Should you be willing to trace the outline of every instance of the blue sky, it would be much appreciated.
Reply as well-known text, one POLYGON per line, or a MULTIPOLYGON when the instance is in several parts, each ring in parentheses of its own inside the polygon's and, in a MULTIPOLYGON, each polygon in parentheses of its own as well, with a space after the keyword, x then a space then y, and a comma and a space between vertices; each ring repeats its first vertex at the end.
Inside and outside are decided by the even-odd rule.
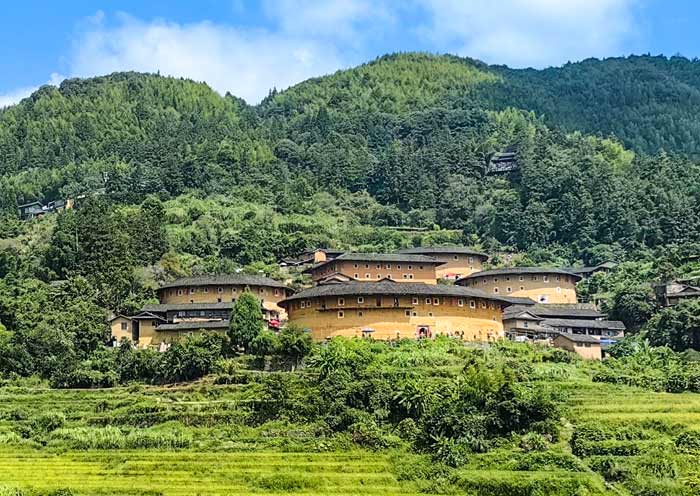
POLYGON ((188 2, 173 0, 72 1, 63 2, 26 0, 6 3, 2 9, 0 36, 0 107, 14 103, 45 83, 57 84, 66 77, 86 77, 123 70, 148 71, 205 81, 222 94, 228 91, 254 104, 273 86, 282 89, 307 78, 355 65, 387 52, 416 50, 463 55, 515 67, 544 67, 592 57, 616 56, 637 53, 700 56, 700 37, 696 34, 700 15, 700 2, 685 0, 361 0, 229 0, 225 1, 203 0, 188 2))

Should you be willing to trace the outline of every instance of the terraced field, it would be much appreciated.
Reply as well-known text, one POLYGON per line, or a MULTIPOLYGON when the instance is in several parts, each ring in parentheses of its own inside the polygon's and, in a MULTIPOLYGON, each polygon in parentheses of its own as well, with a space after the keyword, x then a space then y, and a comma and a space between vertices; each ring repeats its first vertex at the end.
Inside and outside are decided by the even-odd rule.
POLYGON ((566 402, 563 435, 541 448, 527 448, 518 436, 481 453, 472 453, 460 468, 448 470, 435 464, 428 455, 415 455, 404 443, 375 450, 360 449, 348 435, 331 433, 319 425, 278 420, 246 424, 244 406, 256 396, 256 384, 215 385, 212 380, 166 387, 140 386, 102 390, 54 390, 34 386, 0 388, 0 496, 155 495, 297 494, 372 495, 462 494, 488 496, 700 495, 700 394, 655 393, 638 388, 591 382, 586 365, 537 364, 532 376, 565 394, 566 402))
POLYGON ((214 453, 182 451, 173 452, 151 451, 91 451, 54 454, 31 450, 20 454, 12 451, 0 452, 0 466, 3 472, 2 482, 5 486, 45 492, 68 488, 73 494, 127 495, 156 494, 191 496, 196 494, 219 495, 249 494, 254 491, 268 494, 287 494, 291 492, 303 494, 371 495, 378 494, 420 494, 415 484, 398 482, 393 472, 393 463, 390 455, 361 452, 311 454, 293 453, 214 453))

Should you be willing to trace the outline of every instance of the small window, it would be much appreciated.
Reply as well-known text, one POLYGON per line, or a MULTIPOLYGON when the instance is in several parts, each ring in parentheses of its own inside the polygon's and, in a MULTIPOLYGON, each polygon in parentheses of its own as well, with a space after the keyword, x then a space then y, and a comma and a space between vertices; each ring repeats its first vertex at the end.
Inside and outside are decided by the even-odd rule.
POLYGON ((279 295, 279 291, 278 289, 274 289, 274 295, 277 296, 279 295))
POLYGON ((458 305, 459 307, 463 307, 464 305, 464 300, 462 299, 458 299, 458 305))
POLYGON ((413 274, 409 274, 408 277, 409 279, 413 279, 414 277, 414 275, 413 274))
POLYGON ((377 274, 377 279, 381 279, 382 278, 381 274, 377 274))
POLYGON ((190 294, 194 294, 195 292, 195 288, 190 288, 189 291, 190 294))
POLYGON ((533 275, 532 278, 533 281, 537 281, 538 279, 539 278, 535 275, 533 275))
POLYGON ((546 303, 548 302, 548 298, 547 295, 540 295, 538 299, 539 302, 542 303, 546 303))
POLYGON ((417 312, 412 312, 412 316, 415 317, 417 316, 417 312))
POLYGON ((361 296, 357 298, 358 305, 359 304, 365 303, 364 302, 364 297, 361 296))
POLYGON ((127 330, 128 326, 127 322, 122 322, 121 325, 121 330, 123 331, 127 330))
POLYGON ((549 278, 548 275, 544 275, 543 278, 543 282, 549 282, 549 278))
POLYGON ((358 311, 358 317, 363 317, 364 314, 363 311, 358 311))
POLYGON ((223 287, 218 287, 217 290, 218 293, 223 293, 223 287))
POLYGON ((431 298, 426 298, 425 301, 426 304, 429 305, 430 305, 432 301, 431 298))
POLYGON ((561 287, 556 287, 556 291, 557 293, 561 293, 561 287))
POLYGON ((401 265, 399 264, 397 264, 396 269, 399 270, 401 269, 401 265))
POLYGON ((259 293, 264 295, 265 294, 265 290, 261 288, 259 291, 259 293))
POLYGON ((217 298, 217 302, 220 303, 222 302, 222 298, 218 297, 220 298, 217 298))
POLYGON ((381 267, 381 264, 376 264, 376 267, 377 269, 381 269, 382 265, 381 267))
POLYGON ((407 274, 403 274, 402 277, 403 279, 407 279, 408 277, 408 275, 407 274))
POLYGON ((177 292, 178 296, 183 294, 183 293, 182 289, 178 289, 177 292))
POLYGON ((366 280, 367 279, 371 278, 371 274, 370 273, 366 273, 365 276, 366 280))
POLYGON ((524 281, 524 276, 520 275, 522 276, 519 276, 519 281, 522 281, 520 282, 524 281))
POLYGON ((413 269, 412 265, 409 265, 407 266, 408 270, 412 270, 413 269))
POLYGON ((305 301, 301 301, 300 304, 301 308, 305 308, 306 304, 305 306, 305 301))
POLYGON ((358 264, 356 262, 354 265, 354 268, 358 268, 358 264))
POLYGON ((455 260, 455 261, 459 259, 458 255, 454 255, 453 259, 455 260))
POLYGON ((388 264, 386 264, 386 269, 391 269, 391 264, 386 263, 388 264))
POLYGON ((556 281, 560 281, 561 279, 561 277, 562 276, 558 275, 555 277, 556 281))
POLYGON ((494 283, 498 283, 498 278, 494 278, 493 281, 494 283))
POLYGON ((418 305, 419 301, 418 298, 414 298, 416 297, 412 298, 412 304, 414 305, 418 305))
POLYGON ((411 312, 410 310, 406 310, 405 313, 405 315, 409 317, 411 316, 411 312))
POLYGON ((359 274, 357 273, 355 273, 354 276, 355 279, 359 279, 359 274))
POLYGON ((422 265, 420 265, 419 268, 419 270, 423 270, 424 266, 422 265))
POLYGON ((433 317, 433 313, 431 312, 429 312, 428 315, 429 317, 433 317))
POLYGON ((367 268, 368 270, 370 266, 367 262, 365 265, 366 270, 367 268))
POLYGON ((237 288, 233 287, 232 289, 232 293, 236 293, 237 292, 237 288))
POLYGON ((309 300, 307 300, 306 303, 307 308, 311 308, 311 301, 309 300))
POLYGON ((203 292, 206 293, 208 293, 208 287, 204 287, 206 288, 203 288, 203 292))
POLYGON ((392 275, 391 274, 387 274, 387 279, 392 279, 392 275))
POLYGON ((483 309, 487 309, 487 305, 486 301, 482 301, 481 304, 481 308, 483 309))
POLYGON ((469 305, 471 309, 475 309, 476 307, 476 302, 474 300, 470 300, 469 305))
POLYGON ((485 278, 482 280, 483 284, 486 284, 487 283, 487 279, 485 278))
POLYGON ((512 287, 507 287, 507 292, 510 293, 512 292, 512 287))
POLYGON ((520 291, 522 291, 524 290, 524 286, 520 286, 519 290, 520 288, 520 291))
POLYGON ((493 291, 495 294, 499 293, 499 289, 498 287, 494 287, 493 290, 493 291))
POLYGON ((344 311, 340 310, 342 311, 338 311, 337 315, 339 319, 340 318, 344 318, 344 311))
POLYGON ((338 304, 339 306, 343 306, 345 303, 345 302, 344 298, 338 298, 338 304))
POLYGON ((505 278, 508 283, 510 281, 510 277, 508 276, 505 278))
POLYGON ((439 298, 434 298, 433 301, 433 305, 439 305, 440 303, 440 302, 439 298))
POLYGON ((523 322, 523 327, 526 328, 530 327, 529 326, 529 323, 526 321, 523 322))
POLYGON ((474 257, 470 256, 469 259, 469 263, 474 263, 474 257))

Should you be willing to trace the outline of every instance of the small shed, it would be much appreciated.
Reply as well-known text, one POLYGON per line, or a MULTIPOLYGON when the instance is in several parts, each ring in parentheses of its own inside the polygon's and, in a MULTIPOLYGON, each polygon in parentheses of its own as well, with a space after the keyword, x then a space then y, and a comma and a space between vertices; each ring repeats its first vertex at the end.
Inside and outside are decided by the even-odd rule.
POLYGON ((559 333, 553 340, 553 346, 559 348, 576 353, 584 359, 602 360, 602 350, 600 340, 592 336, 580 334, 559 333))

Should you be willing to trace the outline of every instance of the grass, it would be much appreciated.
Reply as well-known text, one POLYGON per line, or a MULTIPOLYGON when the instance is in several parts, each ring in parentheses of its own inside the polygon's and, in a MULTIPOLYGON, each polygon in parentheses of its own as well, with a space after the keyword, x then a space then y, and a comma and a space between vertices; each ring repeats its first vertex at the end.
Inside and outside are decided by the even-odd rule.
MULTIPOLYGON (((282 419, 261 423, 249 422, 247 406, 259 392, 256 382, 216 385, 213 377, 194 383, 162 387, 135 386, 101 390, 53 390, 36 385, 0 387, 0 496, 59 495, 149 495, 284 494, 385 495, 453 494, 513 496, 680 495, 698 494, 700 457, 697 446, 677 447, 679 435, 700 429, 700 394, 656 393, 633 387, 591 382, 591 365, 532 361, 529 377, 560 391, 566 402, 561 436, 538 447, 525 447, 519 435, 505 440, 485 453, 471 453, 465 464, 456 469, 441 468, 426 455, 415 454, 404 444, 374 451, 360 449, 346 433, 331 433, 322 422, 298 424, 282 419)), ((436 349, 436 345, 417 357, 414 349, 398 347, 380 363, 381 368, 414 367, 437 380, 460 372, 468 351, 436 349)))

